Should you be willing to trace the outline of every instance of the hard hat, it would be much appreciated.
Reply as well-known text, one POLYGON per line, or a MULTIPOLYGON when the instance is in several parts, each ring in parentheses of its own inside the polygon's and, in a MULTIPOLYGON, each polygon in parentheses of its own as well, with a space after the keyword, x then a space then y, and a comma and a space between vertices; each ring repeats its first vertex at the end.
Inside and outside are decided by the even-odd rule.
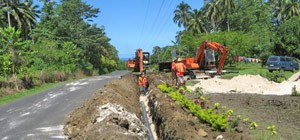
POLYGON ((177 61, 179 62, 182 61, 181 57, 180 59, 179 57, 177 61))

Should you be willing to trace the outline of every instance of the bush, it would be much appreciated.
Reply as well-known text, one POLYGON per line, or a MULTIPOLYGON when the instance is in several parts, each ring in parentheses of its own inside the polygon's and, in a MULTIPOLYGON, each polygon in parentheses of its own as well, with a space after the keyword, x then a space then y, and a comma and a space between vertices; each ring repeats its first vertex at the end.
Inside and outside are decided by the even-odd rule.
POLYGON ((292 96, 300 96, 300 93, 296 90, 296 86, 294 85, 292 89, 292 96))
POLYGON ((204 92, 203 92, 201 87, 197 87, 194 92, 196 93, 194 94, 197 94, 199 96, 203 96, 204 92))
POLYGON ((55 79, 55 81, 64 81, 68 80, 68 76, 69 78, 68 74, 67 74, 64 72, 56 72, 54 73, 55 79))
POLYGON ((286 77, 285 77, 283 72, 277 71, 272 72, 270 73, 271 72, 267 73, 267 75, 266 76, 268 80, 273 81, 279 83, 280 81, 280 79, 286 79, 286 77))

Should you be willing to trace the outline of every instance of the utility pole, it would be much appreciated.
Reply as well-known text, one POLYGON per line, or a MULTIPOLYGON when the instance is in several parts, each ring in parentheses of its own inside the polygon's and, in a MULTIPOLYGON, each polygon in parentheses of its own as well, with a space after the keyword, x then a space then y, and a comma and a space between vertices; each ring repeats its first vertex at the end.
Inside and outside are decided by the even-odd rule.
POLYGON ((8 0, 6 0, 7 4, 7 15, 9 27, 11 27, 10 14, 9 10, 10 11, 9 9, 8 0))

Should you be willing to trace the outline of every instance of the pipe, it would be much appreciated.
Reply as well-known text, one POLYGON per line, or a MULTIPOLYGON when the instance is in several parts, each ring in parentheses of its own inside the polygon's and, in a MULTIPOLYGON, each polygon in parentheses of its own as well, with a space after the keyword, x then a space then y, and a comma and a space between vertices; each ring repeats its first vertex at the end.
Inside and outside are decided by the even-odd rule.
POLYGON ((148 140, 154 140, 152 132, 150 126, 147 115, 144 102, 142 101, 140 101, 141 106, 141 110, 143 114, 144 122, 149 131, 148 138, 148 140))

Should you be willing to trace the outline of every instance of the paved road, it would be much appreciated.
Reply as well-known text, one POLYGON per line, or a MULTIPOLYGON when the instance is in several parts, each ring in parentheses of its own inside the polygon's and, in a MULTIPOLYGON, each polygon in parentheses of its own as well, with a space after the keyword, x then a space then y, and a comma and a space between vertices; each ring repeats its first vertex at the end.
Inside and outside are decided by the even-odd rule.
POLYGON ((62 86, 34 95, 0 107, 0 140, 32 140, 55 139, 64 139, 63 130, 63 123, 64 119, 72 110, 80 105, 84 100, 89 98, 92 94, 105 85, 106 83, 127 73, 127 71, 119 71, 106 75, 93 77, 66 84, 62 86))

